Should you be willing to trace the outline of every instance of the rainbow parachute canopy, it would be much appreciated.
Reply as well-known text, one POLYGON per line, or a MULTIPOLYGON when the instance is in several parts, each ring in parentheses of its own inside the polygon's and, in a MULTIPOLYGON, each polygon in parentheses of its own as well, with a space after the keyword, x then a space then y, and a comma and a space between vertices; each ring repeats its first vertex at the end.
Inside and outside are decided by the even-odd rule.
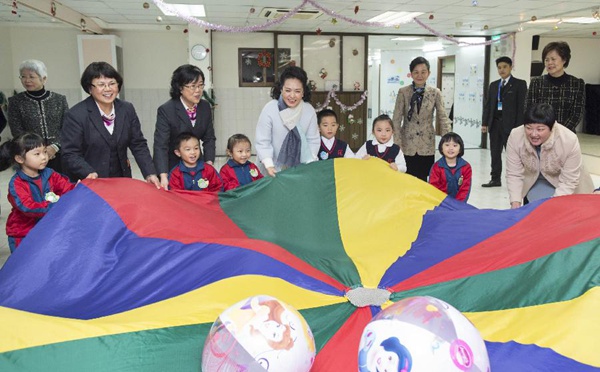
POLYGON ((68 193, 34 229, 0 271, 0 371, 198 371, 203 345, 210 327, 221 312, 242 299, 261 294, 271 295, 297 308, 313 330, 317 352, 312 372, 356 371, 359 340, 364 327, 380 309, 409 296, 432 296, 452 304, 472 321, 486 340, 492 371, 597 371, 600 367, 598 336, 600 332, 600 227, 600 197, 592 195, 560 197, 530 204, 517 210, 481 210, 448 198, 436 189, 408 175, 394 172, 381 160, 338 159, 301 166, 226 193, 168 192, 129 178, 87 180, 68 193))

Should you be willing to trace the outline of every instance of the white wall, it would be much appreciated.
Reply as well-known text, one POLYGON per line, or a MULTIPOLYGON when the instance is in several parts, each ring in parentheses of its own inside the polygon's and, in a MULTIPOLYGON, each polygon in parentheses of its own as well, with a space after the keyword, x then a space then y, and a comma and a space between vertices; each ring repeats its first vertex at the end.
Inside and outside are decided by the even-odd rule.
POLYGON ((213 50, 212 63, 213 83, 217 106, 214 111, 215 121, 215 132, 217 139, 217 155, 225 155, 226 141, 233 133, 244 133, 254 142, 255 129, 258 118, 263 107, 270 99, 270 88, 239 87, 238 74, 238 48, 274 48, 273 33, 257 33, 243 34, 221 33, 215 32, 213 36, 213 50))
POLYGON ((187 35, 179 31, 173 30, 169 31, 122 31, 116 34, 121 38, 123 49, 124 92, 126 100, 133 104, 141 121, 143 132, 152 150, 157 108, 169 99, 170 82, 172 73, 178 66, 188 63, 188 42, 187 35))
MULTIPOLYGON (((447 50, 448 54, 455 54, 456 71, 455 76, 454 119, 453 130, 462 137, 466 147, 478 147, 481 141, 481 122, 483 107, 484 78, 485 56, 485 47, 481 45, 479 46, 460 47, 455 46, 447 50)), ((472 42, 484 41, 483 37, 480 39, 473 39, 472 42)))
POLYGON ((8 27, 0 26, 0 35, 4 35, 0 40, 0 66, 2 66, 2 72, 0 75, 0 88, 8 97, 12 92, 13 88, 13 82, 14 78, 13 75, 17 76, 18 73, 13 66, 12 57, 12 47, 10 43, 10 39, 11 29, 8 27))
POLYGON ((600 67, 597 65, 600 60, 600 39, 596 38, 591 39, 575 38, 555 38, 541 37, 538 50, 532 52, 532 59, 542 61, 542 50, 549 42, 556 41, 564 41, 568 43, 571 49, 571 58, 569 66, 565 71, 569 74, 581 78, 587 83, 592 84, 600 84, 600 67))

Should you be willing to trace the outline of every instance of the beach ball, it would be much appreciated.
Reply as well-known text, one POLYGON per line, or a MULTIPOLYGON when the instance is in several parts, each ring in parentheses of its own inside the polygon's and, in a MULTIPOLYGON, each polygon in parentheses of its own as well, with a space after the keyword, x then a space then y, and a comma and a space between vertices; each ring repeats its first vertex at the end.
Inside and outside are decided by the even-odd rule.
POLYGON ((214 323, 205 342, 202 357, 202 372, 236 372, 240 371, 249 372, 305 372, 309 371, 314 361, 316 352, 313 335, 307 323, 300 313, 289 305, 275 298, 264 295, 258 295, 243 300, 225 310, 214 323))
POLYGON ((484 341, 475 326, 459 311, 444 301, 428 296, 418 296, 401 300, 386 308, 376 315, 365 327, 360 340, 358 356, 359 372, 395 371, 408 372, 432 372, 439 371, 450 372, 455 371, 490 372, 489 360, 484 341))

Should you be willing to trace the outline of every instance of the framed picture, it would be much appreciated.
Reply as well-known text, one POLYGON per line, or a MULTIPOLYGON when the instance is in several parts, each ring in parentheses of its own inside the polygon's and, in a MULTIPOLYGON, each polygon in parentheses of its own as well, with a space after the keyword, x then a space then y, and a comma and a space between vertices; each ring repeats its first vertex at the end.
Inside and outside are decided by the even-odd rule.
POLYGON ((293 63, 290 57, 291 50, 288 48, 275 49, 271 48, 238 48, 239 87, 268 87, 272 86, 276 80, 280 70, 293 63))

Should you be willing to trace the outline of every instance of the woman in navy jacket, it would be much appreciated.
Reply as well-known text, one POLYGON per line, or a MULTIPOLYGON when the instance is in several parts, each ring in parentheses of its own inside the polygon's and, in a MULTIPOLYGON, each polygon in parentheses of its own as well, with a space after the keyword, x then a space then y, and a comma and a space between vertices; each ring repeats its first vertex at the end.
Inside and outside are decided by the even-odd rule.
POLYGON ((70 109, 66 114, 61 132, 63 168, 73 180, 88 178, 94 179, 100 177, 132 177, 130 163, 127 157, 127 149, 130 149, 145 179, 158 187, 160 186, 146 140, 142 134, 140 122, 132 104, 116 98, 123 84, 122 76, 107 62, 94 62, 87 67, 81 78, 81 86, 90 96, 70 109))
POLYGON ((165 189, 168 185, 168 172, 179 163, 179 159, 173 151, 178 147, 177 136, 184 132, 190 132, 202 141, 204 161, 209 164, 213 165, 215 158, 215 136, 213 124, 211 105, 206 101, 201 99, 205 83, 205 77, 200 68, 187 64, 178 67, 172 74, 170 94, 171 99, 159 107, 157 111, 157 119, 154 136, 154 146, 153 153, 155 166, 160 178, 160 183, 165 189))

